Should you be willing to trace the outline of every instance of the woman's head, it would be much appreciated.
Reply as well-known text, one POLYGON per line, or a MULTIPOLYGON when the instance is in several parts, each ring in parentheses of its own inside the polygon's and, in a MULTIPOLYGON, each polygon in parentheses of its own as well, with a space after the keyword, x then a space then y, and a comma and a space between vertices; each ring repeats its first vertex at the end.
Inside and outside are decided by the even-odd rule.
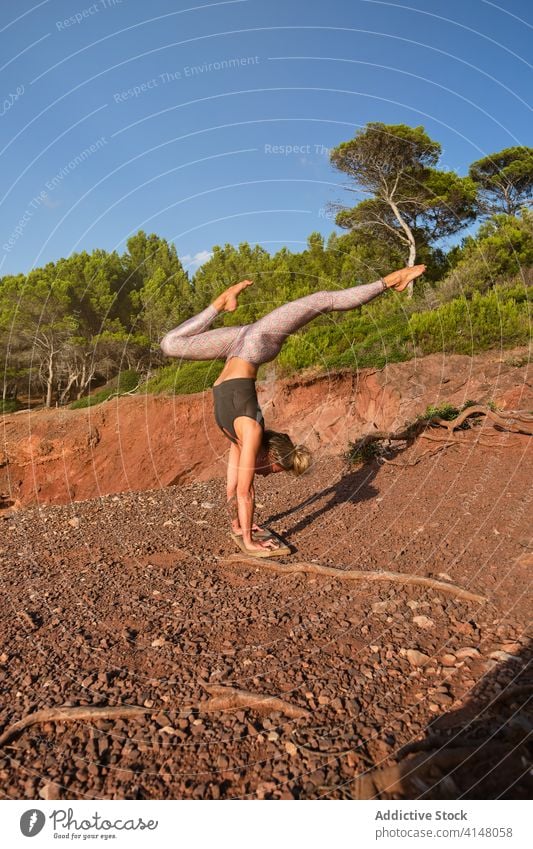
POLYGON ((308 448, 300 444, 295 445, 287 434, 266 429, 263 435, 263 447, 269 458, 272 464, 277 464, 283 470, 297 476, 302 474, 310 467, 312 456, 308 448))

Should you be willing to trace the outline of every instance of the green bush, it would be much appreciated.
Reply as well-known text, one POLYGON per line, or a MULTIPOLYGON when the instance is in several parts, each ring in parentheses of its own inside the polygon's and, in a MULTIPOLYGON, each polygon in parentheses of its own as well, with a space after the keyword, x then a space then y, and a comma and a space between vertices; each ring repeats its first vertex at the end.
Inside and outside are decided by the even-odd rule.
POLYGON ((94 406, 105 401, 113 395, 119 395, 123 393, 130 392, 137 388, 139 384, 140 376, 136 370, 132 369, 120 371, 117 377, 108 383, 104 389, 92 394, 76 400, 69 405, 69 409, 80 409, 94 406))
POLYGON ((90 407, 101 403, 105 401, 116 391, 112 388, 106 389, 88 396, 83 397, 73 402, 69 406, 70 409, 78 409, 90 407))
POLYGON ((470 354, 494 347, 503 347, 515 344, 526 344, 530 336, 530 321, 529 306, 525 290, 519 292, 515 289, 498 286, 486 294, 474 293, 472 299, 460 298, 443 305, 432 312, 413 314, 409 320, 409 328, 420 355, 443 351, 470 354))
POLYGON ((4 414, 16 412, 22 408, 21 403, 17 400, 6 400, 0 399, 0 414, 4 414))
POLYGON ((156 374, 140 388, 140 391, 153 394, 189 394, 203 391, 211 387, 221 372, 224 364, 220 361, 192 361, 164 367, 158 370, 156 374))
POLYGON ((121 393, 133 391, 139 384, 140 375, 135 369, 129 369, 120 372, 117 379, 117 391, 121 393))
POLYGON ((462 247, 453 249, 450 256, 453 270, 439 283, 438 292, 440 299, 445 302, 462 295, 468 295, 474 291, 485 292, 494 286, 517 275, 533 265, 533 213, 525 209, 520 217, 497 215, 485 222, 480 228, 476 236, 465 239, 462 247))

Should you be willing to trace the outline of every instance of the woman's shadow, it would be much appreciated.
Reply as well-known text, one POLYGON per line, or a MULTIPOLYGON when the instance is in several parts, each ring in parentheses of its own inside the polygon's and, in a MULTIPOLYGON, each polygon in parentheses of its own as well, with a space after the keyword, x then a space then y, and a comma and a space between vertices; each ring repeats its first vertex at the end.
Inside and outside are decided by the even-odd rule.
POLYGON ((361 466, 354 471, 349 471, 345 474, 334 484, 314 494, 300 503, 269 517, 268 524, 284 519, 289 516, 305 511, 303 516, 291 527, 284 532, 284 536, 289 538, 311 524, 330 510, 343 503, 357 503, 374 498, 380 492, 371 484, 381 467, 377 461, 372 461, 361 466), (320 502, 320 506, 313 510, 307 509, 320 502))
POLYGON ((532 666, 533 642, 529 641, 520 651, 497 664, 478 681, 462 708, 440 714, 428 726, 425 739, 404 746, 397 755, 398 764, 369 772, 362 782, 363 792, 358 798, 377 799, 443 800, 449 799, 530 799, 533 788, 533 671, 532 666))

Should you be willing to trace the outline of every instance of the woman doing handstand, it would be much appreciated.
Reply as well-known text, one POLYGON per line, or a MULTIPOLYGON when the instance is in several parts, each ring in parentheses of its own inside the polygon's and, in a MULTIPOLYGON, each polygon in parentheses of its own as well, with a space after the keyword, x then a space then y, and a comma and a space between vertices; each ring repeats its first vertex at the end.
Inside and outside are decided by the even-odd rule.
POLYGON ((259 366, 276 358, 286 338, 321 314, 337 311, 347 311, 366 303, 391 287, 401 292, 414 279, 424 273, 425 265, 420 265, 396 271, 372 283, 335 291, 318 291, 279 307, 252 324, 208 329, 220 312, 236 310, 238 294, 253 282, 244 280, 230 287, 201 312, 167 333, 161 341, 161 350, 168 356, 194 360, 226 359, 226 363, 213 388, 215 419, 221 430, 231 442, 228 465, 227 486, 227 501, 236 500, 237 506, 232 523, 232 532, 242 534, 244 547, 253 554, 277 547, 271 539, 253 539, 252 534, 262 534, 263 530, 253 523, 255 500, 253 482, 255 474, 266 475, 284 470, 300 476, 308 467, 312 456, 304 445, 294 445, 288 435, 265 429, 264 419, 257 398, 255 383, 259 366))

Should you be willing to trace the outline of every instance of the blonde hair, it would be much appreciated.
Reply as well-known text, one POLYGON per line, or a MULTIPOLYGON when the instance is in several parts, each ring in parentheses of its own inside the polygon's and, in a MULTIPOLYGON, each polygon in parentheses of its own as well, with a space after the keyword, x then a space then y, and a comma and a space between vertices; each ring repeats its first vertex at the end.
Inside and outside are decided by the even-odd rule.
POLYGON ((301 444, 295 445, 287 434, 278 432, 271 430, 265 430, 263 438, 263 444, 268 452, 272 462, 278 463, 286 471, 290 472, 296 476, 303 474, 311 464, 312 457, 311 453, 307 447, 301 444))

